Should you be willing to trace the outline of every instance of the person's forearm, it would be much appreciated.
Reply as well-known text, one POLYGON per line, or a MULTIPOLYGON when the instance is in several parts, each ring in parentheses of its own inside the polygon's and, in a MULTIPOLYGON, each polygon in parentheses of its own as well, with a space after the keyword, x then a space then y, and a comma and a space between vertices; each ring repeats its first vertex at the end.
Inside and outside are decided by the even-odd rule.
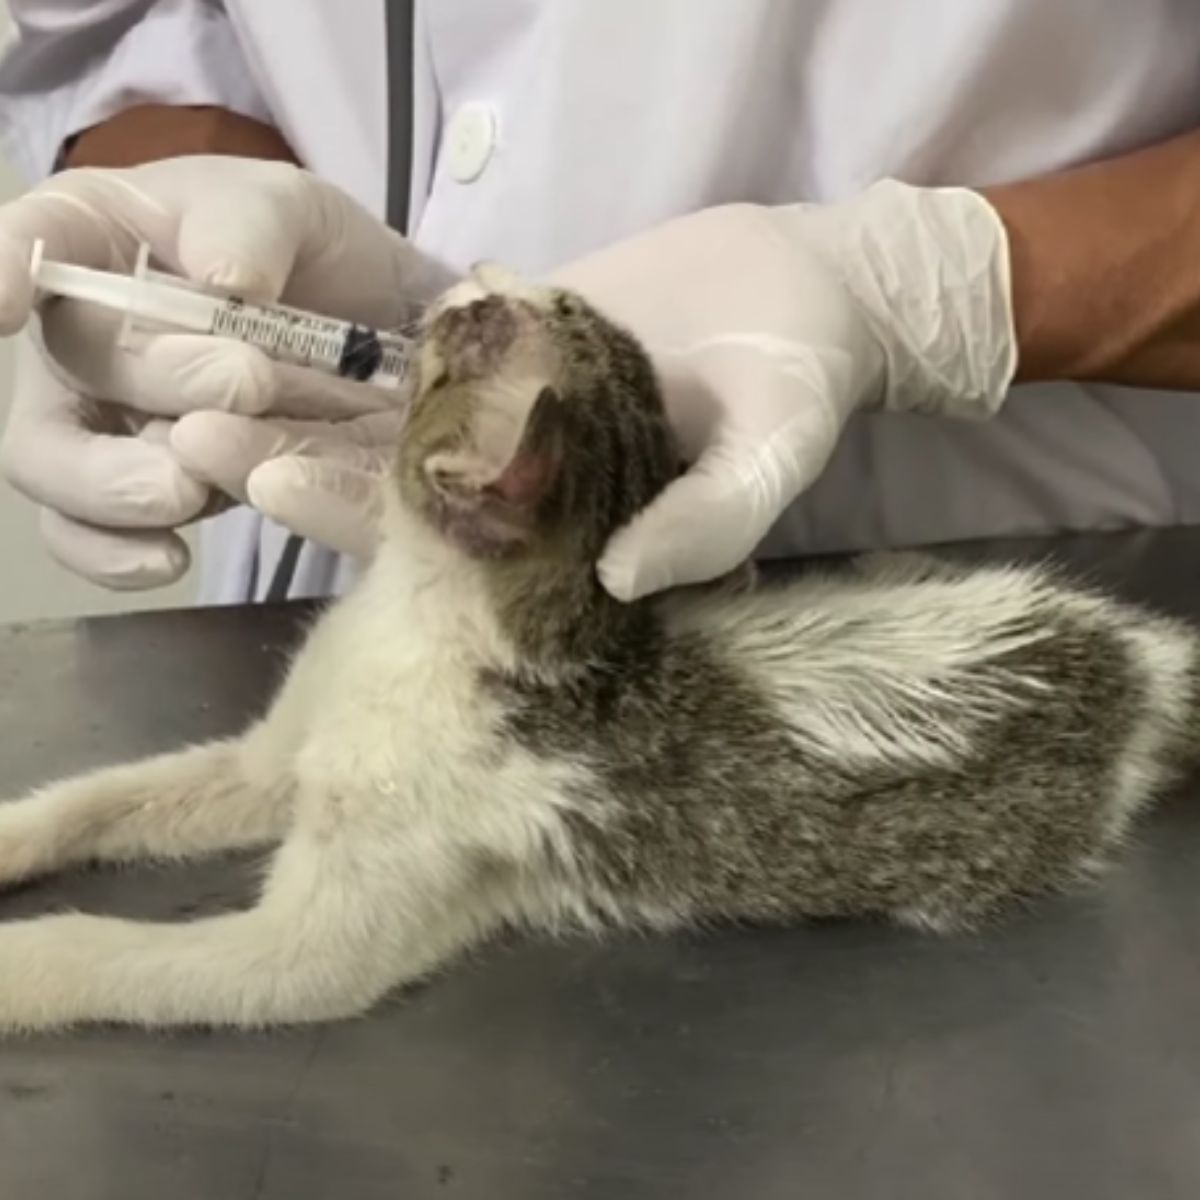
POLYGON ((1013 301, 1019 354, 1017 381, 1076 379, 1178 389, 1200 388, 1200 129, 1148 149, 1037 180, 983 189, 1007 228, 1011 249, 1013 301))
POLYGON ((296 155, 278 130, 253 119, 219 107, 179 107, 163 105, 142 105, 122 111, 72 137, 63 149, 61 164, 70 167, 127 167, 154 160, 194 154, 216 154, 297 162, 296 155))

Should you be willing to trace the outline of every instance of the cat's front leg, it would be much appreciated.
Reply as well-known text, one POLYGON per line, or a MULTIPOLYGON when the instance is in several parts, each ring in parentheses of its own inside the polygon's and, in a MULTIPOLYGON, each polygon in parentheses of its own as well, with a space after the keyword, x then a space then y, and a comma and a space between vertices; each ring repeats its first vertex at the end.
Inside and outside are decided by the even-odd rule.
POLYGON ((0 1030, 13 1032, 53 1029, 87 1022, 114 1022, 152 1027, 195 1025, 253 1027, 323 1020, 362 1012, 393 987, 423 975, 496 926, 505 914, 498 874, 490 870, 486 889, 479 885, 477 859, 435 824, 400 827, 357 818, 352 798, 332 796, 325 821, 298 825, 278 852, 260 903, 252 910, 174 925, 70 914, 0 925, 0 1030))
POLYGON ((280 841, 290 821, 292 786, 285 764, 273 762, 252 737, 235 741, 215 742, 133 763, 99 770, 51 785, 21 800, 0 804, 0 886, 9 885, 74 864, 93 861, 121 861, 142 858, 180 858, 222 850, 249 847, 280 841))

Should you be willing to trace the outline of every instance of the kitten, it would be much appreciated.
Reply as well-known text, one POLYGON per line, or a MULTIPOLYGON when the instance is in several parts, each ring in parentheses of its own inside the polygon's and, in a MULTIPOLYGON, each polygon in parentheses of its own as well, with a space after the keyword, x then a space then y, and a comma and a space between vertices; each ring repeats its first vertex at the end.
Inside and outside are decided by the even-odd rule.
POLYGON ((906 557, 868 559, 848 572, 747 589, 715 585, 622 606, 599 587, 593 567, 608 537, 674 477, 678 463, 651 365, 636 343, 574 296, 481 268, 427 314, 379 555, 358 587, 319 622, 268 716, 241 737, 94 773, 0 807, 0 882, 9 884, 77 862, 182 857, 280 842, 256 908, 172 926, 73 914, 0 924, 0 1029, 44 1029, 103 1019, 154 1027, 195 1023, 249 1027, 350 1016, 503 927, 598 930, 620 925, 661 929, 722 919, 777 922, 828 916, 876 916, 939 931, 972 926, 1016 900, 1074 885, 1102 865, 1145 804, 1197 757, 1196 638, 1184 627, 1060 583, 1039 569, 961 569, 906 557))

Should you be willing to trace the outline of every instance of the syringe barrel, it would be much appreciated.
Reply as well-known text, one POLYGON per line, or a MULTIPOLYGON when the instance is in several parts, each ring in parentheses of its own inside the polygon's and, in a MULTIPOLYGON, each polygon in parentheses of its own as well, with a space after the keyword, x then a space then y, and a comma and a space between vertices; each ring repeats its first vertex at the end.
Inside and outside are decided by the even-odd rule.
POLYGON ((327 373, 384 386, 393 386, 402 382, 407 372, 408 354, 411 342, 400 335, 384 333, 371 328, 280 306, 263 306, 235 299, 217 301, 209 331, 214 335, 228 337, 256 347, 276 360, 296 365, 314 367, 327 373))
POLYGON ((406 378, 413 341, 402 334, 387 332, 279 304, 262 304, 216 293, 199 284, 146 269, 147 247, 140 255, 133 275, 121 275, 43 259, 38 244, 30 269, 37 287, 85 302, 100 304, 125 314, 126 322, 148 324, 157 329, 187 331, 228 338, 256 347, 274 360, 388 388, 398 387, 406 378))

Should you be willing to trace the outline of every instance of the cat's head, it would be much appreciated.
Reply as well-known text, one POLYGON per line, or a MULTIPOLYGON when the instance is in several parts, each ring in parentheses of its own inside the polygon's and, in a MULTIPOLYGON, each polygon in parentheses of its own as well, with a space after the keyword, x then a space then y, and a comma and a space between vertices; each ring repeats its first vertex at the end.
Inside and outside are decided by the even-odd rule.
POLYGON ((399 452, 397 472, 401 502, 470 555, 483 558, 538 556, 593 563, 610 535, 656 495, 677 474, 679 461, 652 366, 637 341, 572 292, 529 284, 499 267, 483 265, 431 306, 424 319, 412 378, 411 405, 399 452))

